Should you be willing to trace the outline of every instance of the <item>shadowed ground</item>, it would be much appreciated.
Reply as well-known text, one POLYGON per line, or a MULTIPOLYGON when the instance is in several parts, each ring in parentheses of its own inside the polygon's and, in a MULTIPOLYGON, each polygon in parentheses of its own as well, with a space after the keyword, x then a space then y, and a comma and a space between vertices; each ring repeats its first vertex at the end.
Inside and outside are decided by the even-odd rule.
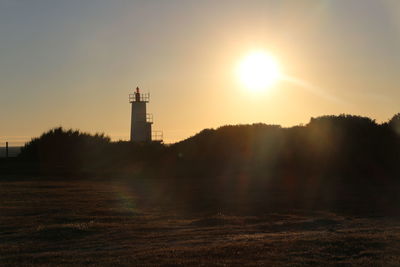
MULTIPOLYGON (((29 265, 89 264, 96 265, 232 265, 283 265, 298 266, 314 264, 321 265, 398 266, 400 262, 400 221, 393 217, 351 216, 323 211, 305 212, 299 210, 274 212, 242 213, 209 210, 186 212, 161 200, 174 192, 158 191, 148 191, 155 186, 143 180, 138 180, 134 183, 123 180, 114 181, 96 180, 57 180, 57 178, 14 179, 3 177, 0 183, 0 266, 29 265)), ((184 207, 186 211, 191 207, 184 207)))

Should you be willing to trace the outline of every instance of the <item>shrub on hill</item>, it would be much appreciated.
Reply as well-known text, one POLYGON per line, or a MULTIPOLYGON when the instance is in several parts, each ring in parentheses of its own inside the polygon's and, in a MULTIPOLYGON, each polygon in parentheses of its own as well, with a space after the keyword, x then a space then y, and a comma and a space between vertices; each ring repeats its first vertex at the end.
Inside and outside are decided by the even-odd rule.
POLYGON ((260 124, 225 126, 215 129, 207 129, 183 141, 167 146, 157 143, 111 142, 109 137, 99 134, 92 135, 77 131, 55 128, 32 140, 23 147, 20 155, 21 159, 38 162, 43 166, 53 167, 62 166, 67 167, 71 170, 78 169, 115 170, 130 169, 132 165, 140 163, 147 166, 149 170, 157 172, 161 175, 174 175, 211 177, 221 174, 244 172, 252 175, 267 176, 292 175, 303 177, 314 175, 345 177, 351 176, 353 180, 375 177, 395 177, 399 174, 400 144, 400 135, 396 128, 400 123, 400 114, 396 114, 388 123, 378 124, 370 118, 348 115, 313 117, 307 125, 285 128, 275 125, 260 124))
POLYGON ((171 146, 170 151, 178 155, 179 160, 186 165, 190 165, 192 170, 203 172, 211 171, 215 173, 227 172, 227 170, 249 170, 260 174, 274 172, 291 172, 298 176, 303 176, 318 173, 335 176, 350 176, 355 177, 378 176, 387 176, 394 177, 394 173, 398 171, 400 147, 399 145, 400 135, 396 134, 394 126, 400 120, 400 116, 395 117, 387 124, 378 124, 369 118, 349 115, 341 115, 337 116, 324 116, 311 119, 307 125, 288 128, 281 128, 280 126, 260 124, 228 126, 224 126, 215 130, 207 129, 192 137, 171 146))
POLYGON ((83 133, 76 130, 65 130, 61 127, 50 130, 39 137, 33 139, 22 148, 19 157, 22 159, 38 162, 42 165, 47 166, 62 166, 72 168, 77 168, 87 164, 92 164, 101 159, 102 155, 110 142, 110 138, 100 134, 91 135, 87 133, 83 133))

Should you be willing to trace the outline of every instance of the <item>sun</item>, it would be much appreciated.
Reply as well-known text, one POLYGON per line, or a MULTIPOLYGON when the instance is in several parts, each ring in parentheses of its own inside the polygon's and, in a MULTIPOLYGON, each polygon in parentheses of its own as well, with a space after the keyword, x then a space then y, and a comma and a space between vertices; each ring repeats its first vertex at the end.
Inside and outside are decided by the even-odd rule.
POLYGON ((281 72, 280 67, 277 60, 270 54, 264 51, 253 51, 243 58, 238 65, 237 70, 237 75, 241 83, 248 89, 254 91, 260 91, 265 89, 271 87, 277 83, 281 77, 281 72))

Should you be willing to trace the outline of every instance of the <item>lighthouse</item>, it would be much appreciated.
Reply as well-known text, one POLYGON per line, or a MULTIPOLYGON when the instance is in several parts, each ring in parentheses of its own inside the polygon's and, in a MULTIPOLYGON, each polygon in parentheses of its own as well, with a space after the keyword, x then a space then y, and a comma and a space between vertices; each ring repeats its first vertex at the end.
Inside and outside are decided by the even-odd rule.
POLYGON ((146 106, 149 101, 150 96, 149 93, 141 93, 139 87, 137 87, 135 93, 129 95, 129 101, 131 104, 131 127, 130 140, 133 142, 148 142, 152 141, 152 125, 153 121, 152 118, 152 114, 147 114, 146 106))

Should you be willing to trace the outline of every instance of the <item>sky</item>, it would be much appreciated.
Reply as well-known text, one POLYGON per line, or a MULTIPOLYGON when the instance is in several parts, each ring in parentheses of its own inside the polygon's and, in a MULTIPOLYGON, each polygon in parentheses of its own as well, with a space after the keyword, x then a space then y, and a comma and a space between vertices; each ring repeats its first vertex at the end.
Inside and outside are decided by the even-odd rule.
POLYGON ((190 137, 205 128, 213 128, 228 124, 267 123, 287 127, 307 123, 311 117, 344 113, 370 117, 384 123, 400 110, 400 0, 265 0, 261 1, 195 0, 68 0, 0 0, 0 143, 8 141, 13 145, 19 145, 54 127, 61 126, 93 133, 104 133, 114 140, 128 140, 130 129, 130 107, 128 96, 137 86, 152 96, 147 110, 154 115, 153 130, 163 130, 165 143, 171 143, 190 137), (265 50, 277 59, 285 76, 290 77, 261 92, 250 91, 237 81, 235 67, 245 55, 254 50, 265 50))

